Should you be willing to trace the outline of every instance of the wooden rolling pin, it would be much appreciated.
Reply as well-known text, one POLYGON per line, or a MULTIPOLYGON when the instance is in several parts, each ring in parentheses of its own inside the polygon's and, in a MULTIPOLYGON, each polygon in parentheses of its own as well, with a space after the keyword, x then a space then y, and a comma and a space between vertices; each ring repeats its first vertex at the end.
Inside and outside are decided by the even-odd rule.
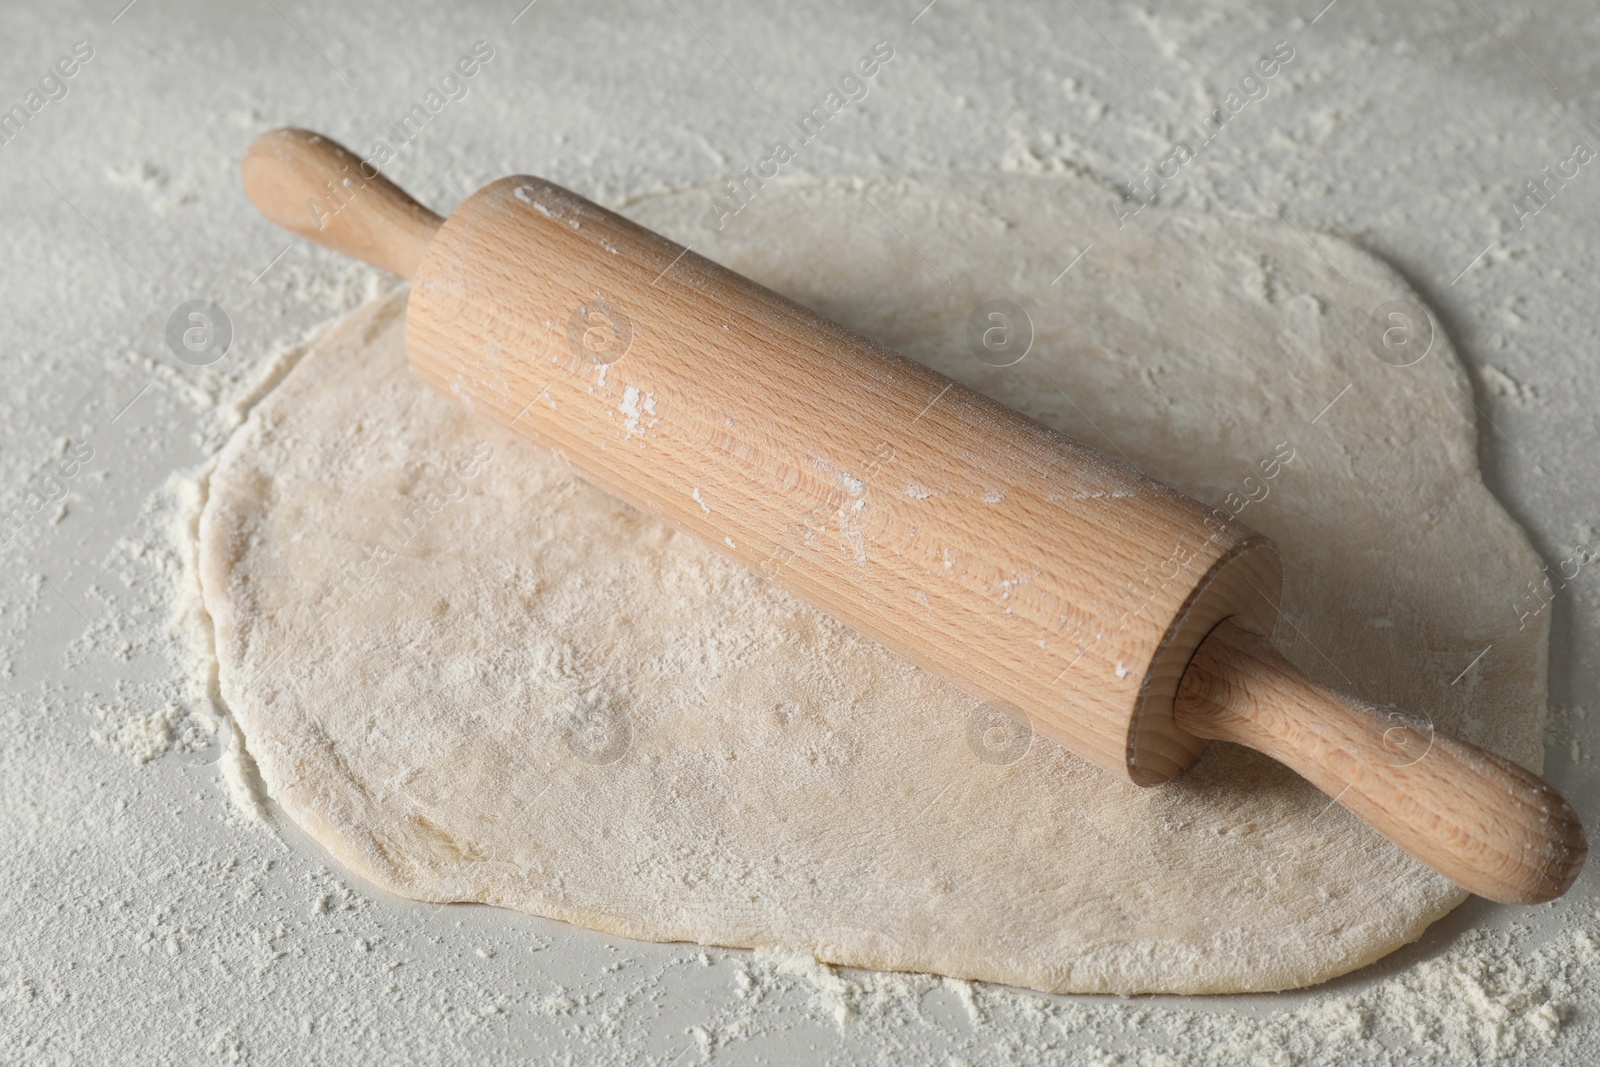
POLYGON ((1405 717, 1313 685, 1271 647, 1280 564, 1270 540, 1205 505, 898 354, 561 187, 520 175, 490 183, 442 221, 337 143, 299 129, 264 133, 243 158, 243 185, 264 216, 295 233, 413 280, 406 322, 410 363, 423 382, 555 453, 592 482, 676 526, 925 668, 1028 719, 1037 733, 1142 786, 1164 782, 1191 765, 1210 738, 1249 745, 1292 767, 1408 852, 1471 891, 1501 902, 1536 903, 1561 895, 1578 875, 1587 850, 1579 818, 1553 788, 1513 763, 1405 717))

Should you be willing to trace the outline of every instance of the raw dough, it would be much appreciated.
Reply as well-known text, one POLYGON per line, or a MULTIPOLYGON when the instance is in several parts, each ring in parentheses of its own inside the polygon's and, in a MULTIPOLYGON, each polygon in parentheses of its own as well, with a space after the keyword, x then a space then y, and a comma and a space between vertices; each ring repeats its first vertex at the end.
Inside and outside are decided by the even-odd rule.
MULTIPOLYGON (((1153 790, 1122 783, 992 715, 980 704, 573 476, 558 460, 468 417, 408 376, 399 296, 357 312, 318 342, 229 443, 212 475, 201 525, 202 586, 215 626, 222 692, 275 803, 350 868, 394 892, 429 901, 486 901, 638 938, 797 948, 829 962, 985 979, 1055 991, 1226 992, 1305 986, 1356 968, 1411 940, 1464 897, 1284 769, 1248 751, 1217 744, 1186 777, 1153 790)), ((1400 368, 1376 359, 1364 339, 1370 311, 1393 299, 1417 299, 1395 273, 1347 243, 1280 224, 1143 211, 1120 229, 1098 185, 1014 177, 964 181, 770 185, 719 232, 703 191, 636 203, 634 218, 1218 506, 1260 495, 1239 516, 1277 538, 1287 573, 1280 644, 1310 675, 1379 701, 1396 701, 1534 768, 1540 763, 1548 615, 1520 617, 1517 598, 1540 568, 1536 555, 1478 478, 1471 386, 1442 334, 1419 364, 1400 368), (967 317, 988 300, 1013 300, 1030 314, 1035 340, 1020 364, 990 367, 967 348, 967 317)), ((627 360, 595 375, 627 432, 627 360)))

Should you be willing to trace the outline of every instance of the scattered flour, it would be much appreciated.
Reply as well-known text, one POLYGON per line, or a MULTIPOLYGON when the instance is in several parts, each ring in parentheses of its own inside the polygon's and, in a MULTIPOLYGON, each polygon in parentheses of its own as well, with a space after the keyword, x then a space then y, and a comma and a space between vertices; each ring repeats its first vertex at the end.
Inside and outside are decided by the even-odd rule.
POLYGON ((1526 928, 1471 932, 1447 950, 1359 989, 1316 991, 1294 1006, 1276 1006, 1272 998, 1250 997, 1211 1001, 1208 1011, 1187 1010, 1179 998, 1053 998, 1006 988, 927 976, 842 970, 780 948, 740 954, 696 949, 656 975, 634 973, 608 997, 580 987, 557 989, 530 1009, 566 1018, 595 1062, 621 1064, 644 1051, 626 1017, 616 1012, 616 998, 646 997, 675 969, 698 964, 731 986, 735 1000, 692 1029, 696 1048, 726 1054, 733 1063, 814 1031, 820 1021, 835 1030, 846 1051, 885 1033, 896 1048, 936 1050, 946 1063, 974 1062, 1001 1048, 1008 1062, 1025 1065, 1059 1063, 1067 1047, 1085 1050, 1070 1062, 1137 1067, 1258 1064, 1358 1064, 1446 1067, 1478 1063, 1545 1063, 1557 1045, 1592 1033, 1600 994, 1584 977, 1600 964, 1600 912, 1590 911, 1556 939, 1540 944, 1526 928))
MULTIPOLYGON (((9 319, 0 410, 0 488, 12 499, 61 436, 93 444, 104 463, 5 548, 8 578, 0 591, 4 944, 0 949, 0 1058, 8 1062, 585 1062, 1081 1063, 1091 1065, 1588 1063, 1600 1038, 1600 918, 1581 900, 1526 914, 1534 930, 1481 928, 1332 986, 1291 996, 1184 1000, 1058 998, 912 976, 841 972, 791 957, 631 944, 484 909, 423 908, 383 898, 331 872, 271 814, 206 676, 186 672, 204 621, 170 599, 190 565, 181 526, 198 514, 202 481, 165 472, 198 470, 295 359, 299 337, 380 293, 392 279, 273 233, 241 200, 233 168, 248 137, 278 122, 320 122, 353 141, 389 124, 469 32, 438 11, 407 1, 318 12, 319 58, 280 25, 270 62, 242 62, 254 25, 142 4, 89 21, 46 4, 8 12, 8 43, 31 78, 86 33, 102 56, 3 150, 9 319), (159 340, 169 310, 204 294, 235 316, 235 353, 207 369, 177 364, 159 340)), ((1290 36, 1301 53, 1277 85, 1162 192, 1165 201, 1207 211, 1286 216, 1354 234, 1432 287, 1468 356, 1497 353, 1477 379, 1495 426, 1483 446, 1508 466, 1496 489, 1554 546, 1576 522, 1593 524, 1591 327, 1594 230, 1574 198, 1557 199, 1522 231, 1503 220, 1515 190, 1587 134, 1488 24, 1469 13, 1441 36, 1406 14, 1334 6, 1319 18, 1228 0, 1206 11, 1084 9, 1126 58, 1106 58, 1100 36, 1063 29, 1052 5, 934 5, 915 22, 869 7, 777 22, 715 3, 687 14, 777 101, 813 99, 814 72, 802 63, 747 64, 743 47, 782 58, 890 34, 907 58, 797 165, 824 174, 991 167, 1079 174, 1121 188, 1237 80, 1234 50, 1290 36), (1521 293, 1517 315, 1476 308, 1521 293), (1461 130, 1493 131, 1463 156, 1461 130)), ((531 169, 610 203, 721 178, 778 123, 675 12, 655 4, 607 24, 609 66, 660 88, 669 109, 641 108, 625 77, 594 93, 594 65, 568 62, 595 30, 582 6, 538 5, 518 19, 482 4, 468 15, 520 49, 399 159, 396 174, 426 202, 445 210, 477 183, 531 169)), ((1570 2, 1502 29, 1562 82, 1582 54, 1581 9, 1570 2)), ((1589 761, 1594 663, 1556 666, 1575 681, 1552 712, 1556 750, 1589 761)), ((1595 647, 1598 584, 1590 573, 1561 596, 1579 651, 1595 647)), ((1266 270, 1245 280, 1270 299, 1266 270)))
POLYGON ((646 430, 655 425, 658 420, 653 417, 656 410, 654 393, 641 393, 637 386, 627 385, 617 408, 625 418, 624 428, 627 438, 642 436, 646 430), (647 415, 651 418, 641 426, 641 422, 647 415))

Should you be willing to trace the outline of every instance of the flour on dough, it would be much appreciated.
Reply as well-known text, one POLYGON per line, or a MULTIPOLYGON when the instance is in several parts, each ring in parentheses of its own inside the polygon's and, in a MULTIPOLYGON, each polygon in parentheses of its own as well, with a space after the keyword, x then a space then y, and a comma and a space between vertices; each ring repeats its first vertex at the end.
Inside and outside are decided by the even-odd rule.
MULTIPOLYGON (((401 297, 359 310, 314 348, 229 442, 214 471, 200 528, 203 599, 214 621, 222 692, 274 802, 342 862, 387 889, 422 900, 490 902, 637 938, 800 949, 828 962, 989 980, 1053 991, 1214 992, 1287 989, 1345 973, 1411 940, 1464 897, 1284 769, 1249 751, 1217 744, 1179 781, 1145 790, 1111 778, 573 475, 563 464, 425 391, 404 366, 401 297)), ((1395 273, 1345 242, 1275 223, 1143 212, 1122 230, 1095 185, 1015 177, 879 183, 867 190, 894 228, 847 184, 770 185, 720 232, 701 193, 635 204, 632 216, 814 308, 1221 507, 1277 539, 1287 576, 1279 645, 1316 680, 1428 713, 1439 724, 1536 768, 1545 688, 1546 612, 1522 627, 1514 597, 1540 569, 1535 554, 1478 479, 1471 386, 1442 334, 1419 363, 1399 368, 1376 359, 1363 339, 1372 309, 1413 295, 1395 273), (967 348, 967 317, 991 299, 1025 308, 1035 339, 1021 363, 990 367, 967 348)), ((625 403, 625 365, 597 369, 594 389, 625 403)))

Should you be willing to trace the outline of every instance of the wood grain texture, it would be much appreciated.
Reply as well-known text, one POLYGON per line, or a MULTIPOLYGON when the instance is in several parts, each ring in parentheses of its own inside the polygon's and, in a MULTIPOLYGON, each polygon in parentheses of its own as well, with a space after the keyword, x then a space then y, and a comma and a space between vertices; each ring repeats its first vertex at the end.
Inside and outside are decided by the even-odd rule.
POLYGON ((475 193, 442 227, 417 273, 407 318, 409 358, 422 380, 565 458, 577 471, 653 515, 660 516, 917 663, 1029 720, 1037 731, 1114 772, 1146 784, 1168 779, 1193 761, 1201 744, 1171 726, 1172 696, 1193 648, 1216 621, 1242 611, 1268 626, 1279 582, 1275 551, 1266 539, 1202 504, 572 193, 535 178, 512 176, 475 193), (621 405, 594 388, 603 374, 626 388, 621 405))
POLYGON ((287 128, 270 131, 252 142, 241 163, 241 176, 246 193, 261 213, 276 224, 304 238, 410 279, 442 219, 409 196, 370 165, 336 142, 307 130, 287 128))
POLYGON ((1519 766, 1468 743, 1435 731, 1427 722, 1394 709, 1375 707, 1312 684, 1263 637, 1235 620, 1225 621, 1202 643, 1184 677, 1176 705, 1177 724, 1197 736, 1247 745, 1285 763, 1418 859, 1475 893, 1503 903, 1536 904, 1561 896, 1577 877, 1586 857, 1585 833, 1574 811, 1552 787, 1519 766))

